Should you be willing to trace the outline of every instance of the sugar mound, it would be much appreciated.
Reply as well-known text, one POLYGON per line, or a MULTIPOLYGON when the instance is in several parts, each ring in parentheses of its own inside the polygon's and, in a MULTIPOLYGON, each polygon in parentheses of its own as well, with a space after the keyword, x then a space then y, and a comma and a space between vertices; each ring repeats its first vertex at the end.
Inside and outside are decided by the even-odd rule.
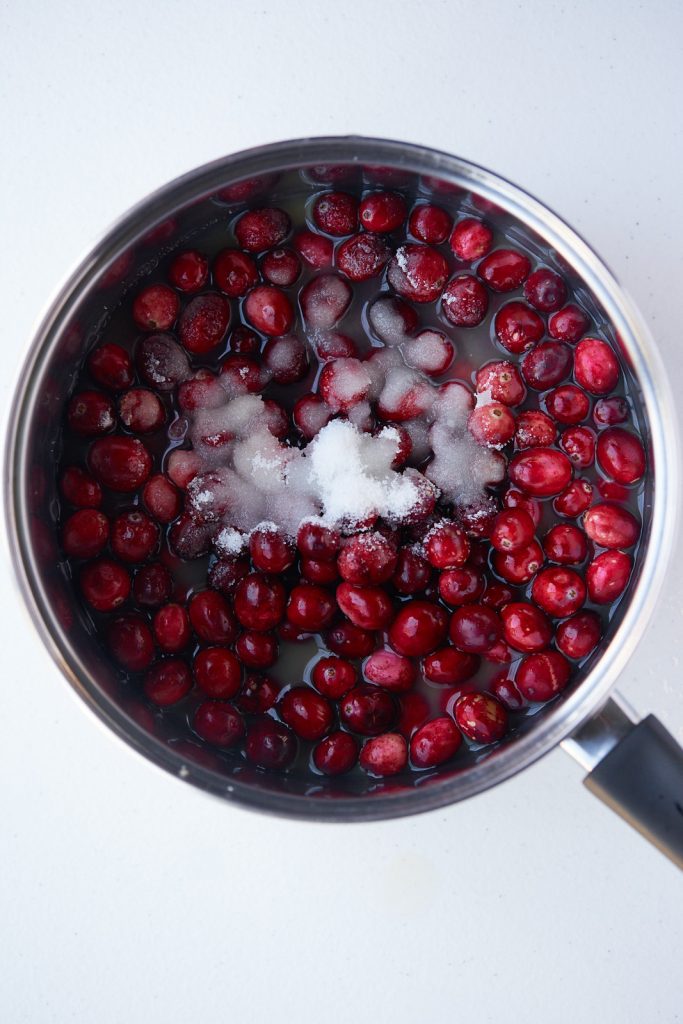
POLYGON ((498 483, 504 479, 506 470, 506 459, 499 453, 480 446, 474 439, 467 429, 468 418, 474 404, 473 396, 464 385, 452 381, 441 389, 433 407, 434 421, 429 432, 429 442, 434 457, 425 470, 426 477, 439 487, 445 497, 457 506, 466 506, 481 499, 487 486, 498 483))

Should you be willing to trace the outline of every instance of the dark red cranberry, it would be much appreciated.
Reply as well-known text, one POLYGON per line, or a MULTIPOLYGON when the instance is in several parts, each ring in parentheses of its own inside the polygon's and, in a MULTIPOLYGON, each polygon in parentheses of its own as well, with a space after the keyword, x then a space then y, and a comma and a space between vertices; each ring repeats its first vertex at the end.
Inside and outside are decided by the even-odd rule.
POLYGON ((178 254, 171 263, 168 272, 168 279, 174 287, 185 293, 191 293, 201 290, 207 282, 209 265, 206 256, 195 250, 188 250, 178 254))
POLYGON ((332 240, 324 236, 308 230, 302 230, 295 235, 292 241, 293 247, 306 264, 313 269, 318 270, 331 266, 334 252, 332 240))
POLYGON ((248 674, 241 691, 235 702, 243 713, 252 714, 264 714, 274 706, 278 698, 280 690, 274 680, 267 676, 255 674, 248 674))
POLYGON ((291 328, 294 322, 294 311, 287 295, 281 290, 270 285, 261 285, 249 292, 244 304, 244 312, 249 321, 258 331, 269 336, 277 336, 286 334, 291 328))
POLYGON ((399 654, 387 649, 376 650, 368 659, 362 668, 366 679, 376 685, 397 693, 403 693, 411 689, 417 677, 417 671, 413 662, 399 654))
POLYGON ((521 695, 514 682, 503 674, 501 677, 497 677, 491 684, 491 689, 492 693, 503 705, 507 710, 512 711, 520 710, 524 705, 524 699, 521 695))
POLYGON ((91 471, 100 482, 116 492, 130 492, 138 489, 149 476, 152 465, 152 459, 143 443, 136 438, 114 436, 98 439, 91 445, 88 455, 88 464, 91 471))
POLYGON ((300 338, 293 334, 269 340, 264 349, 262 357, 263 364, 275 383, 286 385, 295 383, 301 380, 306 376, 309 366, 308 355, 306 347, 300 338))
POLYGON ((279 699, 278 710, 281 718, 300 738, 310 741, 318 740, 329 731, 333 721, 332 709, 328 700, 313 689, 300 685, 289 690, 279 699))
POLYGON ((627 401, 623 398, 619 396, 614 396, 607 398, 600 398, 595 404, 593 411, 593 418, 595 423, 598 427, 613 426, 627 421, 629 416, 629 407, 627 401))
POLYGON ((642 443, 638 437, 620 427, 610 427, 599 434, 597 445, 597 458, 600 466, 606 474, 619 484, 627 485, 637 482, 643 475, 645 471, 645 455, 642 443))
POLYGON ((318 632, 330 625, 336 610, 334 601, 328 590, 312 584, 303 583, 292 588, 287 605, 286 613, 288 621, 299 628, 311 632, 318 632))
POLYGON ((347 693, 339 702, 340 721, 351 731, 369 736, 383 733, 393 725, 396 719, 396 707, 393 696, 384 689, 373 685, 361 684, 347 693))
POLYGON ((506 734, 508 723, 507 713, 501 702, 491 695, 484 693, 469 693, 462 696, 456 701, 454 709, 456 722, 461 731, 472 741, 479 744, 488 744, 498 742, 506 734))
POLYGON ((598 504, 589 509, 584 516, 583 525, 588 537, 601 547, 617 549, 631 547, 636 543, 640 534, 640 526, 636 518, 628 510, 613 504, 598 504))
POLYGON ((172 327, 178 315, 180 304, 179 298, 174 290, 163 284, 156 284, 144 288, 135 298, 132 309, 133 320, 140 329, 151 331, 166 331, 172 327))
POLYGON ((211 351, 223 340, 229 325, 231 312, 229 303, 224 296, 217 293, 205 293, 192 299, 185 308, 180 318, 178 329, 180 341, 187 351, 196 355, 202 355, 211 351))
POLYGON ((377 584, 387 582, 391 577, 396 567, 398 555, 395 545, 379 532, 366 532, 351 537, 344 545, 338 557, 337 562, 340 575, 347 582, 362 585, 377 584))
POLYGON ((548 323, 548 333, 555 339, 574 344, 579 340, 588 328, 589 320, 580 308, 572 304, 568 304, 550 317, 548 323))
POLYGON ((484 657, 487 661, 506 664, 511 662, 512 658, 512 654, 508 646, 505 641, 501 639, 485 652, 484 657))
POLYGON ((145 696, 151 701, 161 707, 167 707, 177 703, 186 697, 192 687, 192 679, 190 671, 185 662, 179 659, 172 658, 158 662, 146 674, 143 685, 145 696))
MULTIPOLYGON (((220 368, 220 377, 225 383, 229 382, 235 393, 259 393, 267 385, 267 376, 260 363, 256 358, 241 354, 231 353, 222 361, 220 368)), ((223 439, 218 441, 223 444, 223 439)), ((220 432, 217 438, 221 438, 220 432)))
POLYGON ((321 523, 310 521, 303 522, 299 528, 297 538, 297 547, 302 556, 321 561, 335 560, 341 544, 341 539, 339 534, 336 530, 321 523))
POLYGON ((450 247, 454 255, 460 260, 467 262, 474 262, 487 254, 491 247, 493 239, 493 233, 489 227, 481 221, 471 218, 466 218, 456 223, 449 240, 450 247))
POLYGON ((114 519, 111 531, 111 545, 113 553, 122 561, 136 563, 145 561, 152 553, 159 543, 159 527, 143 512, 135 510, 130 512, 120 514, 114 519))
POLYGON ((539 410, 524 410, 517 416, 515 428, 515 440, 517 447, 521 449, 541 447, 548 447, 554 443, 557 435, 557 431, 554 423, 546 414, 539 410))
POLYGON ((461 567, 467 560, 470 553, 470 544, 464 532, 453 522, 441 521, 429 531, 424 543, 425 554, 428 562, 437 569, 451 569, 461 567))
POLYGON ((158 609, 153 618, 153 629, 155 638, 159 647, 166 653, 176 654, 181 652, 189 643, 191 636, 190 622, 186 611, 182 606, 176 603, 170 603, 158 609))
POLYGON ((499 249, 491 253, 482 260, 477 269, 477 273, 494 292, 506 292, 513 291, 520 287, 529 274, 531 267, 529 259, 520 252, 510 249, 499 249))
POLYGON ((158 562, 154 562, 139 569, 133 580, 133 596, 137 604, 144 607, 157 607, 169 600, 173 590, 173 579, 167 568, 158 562))
POLYGON ((502 608, 500 614, 503 624, 504 638, 509 645, 516 650, 526 653, 541 651, 548 646, 552 636, 552 628, 549 621, 542 611, 529 603, 521 602, 511 602, 502 608))
POLYGON ((344 774, 352 769, 358 758, 359 745, 357 740, 347 732, 336 731, 331 733, 317 744, 313 752, 313 762, 318 771, 325 775, 332 776, 344 774))
POLYGON ((392 776, 401 772, 406 768, 408 760, 408 748, 405 738, 399 733, 387 733, 370 739, 365 742, 360 755, 359 762, 362 769, 370 774, 380 777, 392 776))
POLYGON ((390 258, 392 253, 390 248, 381 236, 362 232, 351 237, 341 244, 336 251, 336 266, 346 277, 355 282, 364 281, 379 275, 390 258))
POLYGON ((476 372, 476 389, 478 393, 489 393, 492 400, 510 406, 515 406, 522 402, 526 394, 526 389, 516 366, 506 361, 496 361, 487 364, 476 372))
POLYGON ((564 567, 550 567, 542 571, 536 576, 531 589, 531 595, 536 604, 549 615, 556 618, 564 618, 576 613, 583 604, 586 596, 586 587, 580 575, 571 569, 564 567))
POLYGON ((363 587, 345 582, 336 587, 336 601, 343 614, 352 622, 359 627, 372 630, 383 629, 388 626, 394 616, 394 609, 391 601, 385 590, 379 587, 363 587))
POLYGON ((531 388, 542 391, 560 384, 570 373, 572 362, 572 353, 570 348, 563 343, 553 340, 548 340, 538 344, 526 354, 521 364, 521 371, 525 381, 531 388))
POLYGON ((475 654, 464 652, 450 646, 446 646, 435 651, 427 656, 423 662, 424 677, 434 684, 455 686, 465 682, 476 674, 480 666, 480 658, 475 654))
POLYGON ((228 603, 220 594, 213 590, 205 590, 194 595, 191 599, 189 605, 189 616, 193 629, 199 638, 209 643, 216 644, 231 644, 235 639, 237 632, 235 620, 228 603))
POLYGON ((436 767, 451 759, 460 747, 462 740, 461 734, 450 716, 443 715, 433 719, 420 727, 412 736, 410 743, 410 757, 414 767, 424 769, 436 767))
POLYGON ((356 199, 347 193, 341 192, 328 192, 318 197, 313 206, 313 217, 317 225, 322 231, 335 236, 342 236, 349 235, 356 230, 358 219, 358 204, 356 199))
POLYGON ((445 571, 440 574, 438 583, 439 595, 446 604, 453 606, 458 606, 477 602, 484 591, 485 582, 481 573, 468 566, 445 571))
POLYGON ((418 657, 428 654, 444 643, 448 627, 448 615, 442 607, 434 603, 421 600, 412 600, 401 606, 388 632, 389 642, 398 653, 411 657, 418 657))
POLYGON ((230 298, 238 298, 243 296, 258 283, 259 277, 255 261, 247 254, 235 249, 226 249, 219 253, 214 261, 213 268, 214 281, 218 288, 230 298))
POLYGON ((626 588, 632 569, 632 561, 629 555, 620 551, 608 550, 599 555, 591 561, 586 570, 586 581, 590 600, 597 604, 608 604, 617 600, 626 588))
POLYGON ((568 524, 561 523, 552 527, 543 540, 543 547, 548 558, 555 562, 568 565, 581 563, 587 557, 588 547, 585 535, 578 527, 568 524))
POLYGON ((432 572, 430 565, 422 556, 410 548, 404 546, 398 550, 396 565, 390 581, 400 594, 408 595, 424 591, 431 580, 432 572))
POLYGON ((328 648, 336 654, 345 658, 363 658, 369 656, 376 647, 376 633, 355 626, 352 622, 343 622, 325 633, 325 642, 328 648))
POLYGON ((63 471, 60 481, 60 487, 63 497, 69 504, 81 508, 99 508, 102 502, 102 491, 100 485, 88 473, 76 466, 70 466, 63 471))
POLYGON ((422 693, 411 692, 398 696, 400 711, 397 730, 408 739, 427 719, 430 713, 429 703, 422 693))
POLYGON ((207 701, 199 705, 193 717, 193 727, 196 733, 207 742, 215 746, 226 748, 233 746, 243 736, 245 729, 244 721, 238 711, 229 704, 219 701, 207 701))
POLYGON ((301 272, 301 262, 298 256, 293 250, 285 248, 278 248, 266 253, 261 262, 261 272, 267 282, 278 287, 289 287, 297 280, 301 272))
POLYGON ((75 558, 93 558, 100 554, 106 545, 109 537, 109 521, 104 514, 94 509, 84 508, 74 513, 65 521, 62 530, 62 546, 67 556, 75 558))
POLYGON ((409 221, 409 229, 411 234, 420 241, 432 245, 437 245, 445 241, 449 234, 452 224, 451 216, 439 206, 432 204, 422 204, 413 208, 409 221))
POLYGON ((571 517, 579 516, 589 507, 592 501, 593 489, 589 481, 579 478, 572 481, 568 486, 555 500, 553 504, 555 511, 559 514, 571 517))
POLYGON ((261 348, 261 341, 258 335, 251 329, 243 325, 238 325, 230 335, 229 344, 230 349, 234 354, 251 355, 258 355, 261 348))
POLYGON ((496 610, 500 610, 503 606, 513 600, 514 594, 513 590, 508 585, 496 581, 489 582, 482 598, 482 603, 496 610))
POLYGON ((123 390, 131 386, 134 379, 134 375, 131 357, 127 351, 117 344, 109 343, 98 346, 91 354, 88 359, 88 370, 97 383, 101 386, 113 391, 123 390))
POLYGON ((356 685, 357 675, 355 667, 346 659, 335 657, 323 657, 315 663, 311 672, 311 680, 316 689, 325 696, 333 700, 337 700, 343 696, 356 685))
POLYGON ((235 234, 240 247, 250 252, 261 252, 279 245, 285 239, 291 228, 290 217, 283 211, 276 208, 263 208, 245 212, 235 224, 235 234))
POLYGON ((135 433, 148 433, 159 429, 165 421, 165 413, 164 408, 158 396, 152 391, 142 388, 132 388, 121 395, 118 401, 119 417, 124 426, 135 433))
POLYGON ((145 620, 140 616, 131 614, 118 617, 111 622, 107 631, 107 643, 114 659, 125 668, 133 672, 141 671, 150 665, 154 656, 154 644, 151 631, 145 620))
POLYGON ((449 281, 442 295, 441 306, 444 315, 451 324, 461 327, 475 327, 483 321, 488 309, 488 296, 483 285, 473 275, 463 274, 454 277, 449 281))
POLYGON ((249 726, 245 747, 247 759, 254 764, 260 767, 273 770, 283 770, 291 764, 296 755, 296 741, 290 730, 284 725, 267 716, 254 722, 249 726))
POLYGON ((556 642, 559 649, 566 657, 576 660, 584 658, 596 648, 601 638, 602 630, 600 619, 596 613, 585 609, 558 625, 556 636, 556 642))
POLYGON ((211 587, 219 591, 226 596, 232 595, 239 581, 243 579, 248 573, 250 568, 248 558, 231 555, 218 559, 209 570, 208 579, 211 587))
POLYGON ((571 672, 571 668, 565 657, 558 652, 552 650, 533 654, 523 659, 517 671, 515 682, 520 692, 525 699, 536 702, 544 702, 553 698, 567 686, 571 672))
POLYGON ((241 662, 249 668, 262 669, 272 666, 277 659, 278 647, 276 638, 272 635, 267 633, 251 631, 244 631, 238 638, 235 644, 235 651, 241 662))
POLYGON ((515 456, 509 464, 509 476, 511 481, 525 493, 538 497, 546 497, 559 494, 568 484, 572 476, 572 465, 564 454, 553 449, 543 447, 530 449, 515 456))
POLYGON ((526 299, 534 308, 546 313, 559 310, 567 298, 567 289, 565 283, 559 275, 546 268, 539 268, 530 275, 524 285, 524 294, 526 299))
POLYGON ((574 357, 574 372, 577 383, 591 394, 598 395, 604 395, 614 390, 618 382, 619 376, 619 363, 612 349, 608 343, 600 339, 594 338, 585 338, 576 345, 574 357))
POLYGON ((399 247, 389 265, 387 273, 387 280, 391 287, 403 297, 419 303, 434 302, 442 292, 449 274, 448 264, 442 254, 432 247, 420 244, 408 243, 399 247))
POLYGON ((141 376, 146 383, 158 391, 170 391, 191 375, 189 361, 186 353, 170 335, 155 334, 144 338, 136 347, 136 362, 141 376))
POLYGON ((459 650, 472 654, 482 654, 494 645, 502 637, 502 629, 500 619, 494 610, 481 604, 473 604, 457 608, 450 619, 449 633, 451 641, 459 650))
POLYGON ((259 573, 251 573, 240 580, 235 589, 234 606, 236 617, 244 628, 259 632, 272 630, 284 618, 286 599, 285 589, 279 581, 259 573))
POLYGON ((95 436, 105 434, 112 430, 115 424, 115 411, 113 403, 109 397, 99 392, 88 390, 84 390, 74 395, 67 407, 67 420, 69 428, 74 432, 82 436, 95 436))
POLYGON ((181 501, 179 491, 164 474, 156 474, 148 479, 142 491, 142 501, 148 512, 160 523, 170 523, 180 514, 181 501))
POLYGON ((404 223, 407 214, 406 203, 402 196, 396 193, 379 191, 366 195, 361 202, 359 210, 360 222, 367 232, 386 233, 395 231, 404 223))
POLYGON ((252 561, 256 569, 268 573, 282 573, 294 563, 295 557, 295 549, 293 544, 284 536, 276 530, 258 526, 250 535, 249 548, 252 561))
POLYGON ((355 341, 346 335, 335 331, 325 332, 317 332, 313 341, 316 353, 320 362, 338 358, 356 358, 360 355, 355 341))
POLYGON ((497 514, 490 540, 493 547, 499 552, 514 552, 529 546, 534 539, 535 525, 528 512, 521 508, 512 508, 503 510, 497 514))
POLYGON ((128 572, 119 564, 106 558, 85 565, 80 575, 80 584, 84 599, 98 612, 109 612, 120 606, 127 598, 130 592, 131 584, 128 572))
POLYGON ((590 409, 590 402, 585 393, 579 388, 571 384, 558 387, 546 396, 546 407, 550 415, 559 423, 573 425, 579 423, 587 417, 590 409))
POLYGON ((301 558, 300 571, 303 578, 309 582, 325 586, 336 584, 339 580, 339 576, 337 568, 336 561, 322 561, 313 559, 301 558))
POLYGON ((494 327, 496 335, 500 343, 510 352, 516 354, 521 354, 532 348, 534 344, 540 341, 544 333, 544 323, 540 316, 521 301, 512 301, 501 307, 495 316, 494 327))

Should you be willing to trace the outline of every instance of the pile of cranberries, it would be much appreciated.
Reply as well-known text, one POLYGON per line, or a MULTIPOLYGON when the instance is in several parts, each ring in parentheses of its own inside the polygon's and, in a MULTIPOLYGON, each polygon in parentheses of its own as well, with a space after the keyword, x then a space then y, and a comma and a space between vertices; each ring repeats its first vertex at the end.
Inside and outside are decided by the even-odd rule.
MULTIPOLYGON (((122 681, 160 714, 173 714, 180 734, 263 769, 309 771, 318 779, 358 770, 380 777, 435 768, 509 735, 521 719, 565 689, 600 642, 608 615, 627 588, 640 532, 638 496, 646 465, 616 352, 572 296, 567 282, 486 222, 493 213, 471 196, 447 194, 439 203, 379 187, 356 193, 318 186, 294 214, 270 204, 232 210, 219 249, 197 245, 162 261, 160 275, 124 301, 120 317, 88 355, 64 416, 64 455, 59 470, 62 551, 93 628, 122 672, 122 681), (351 533, 314 521, 302 523, 295 538, 261 526, 251 533, 246 551, 218 554, 185 507, 185 490, 199 468, 184 438, 184 417, 203 406, 208 382, 225 373, 243 382, 245 392, 263 395, 271 433, 293 445, 304 445, 334 416, 348 416, 364 396, 337 390, 335 370, 340 361, 363 361, 377 349, 363 311, 380 294, 394 297, 406 337, 430 330, 432 346, 415 346, 417 369, 436 388, 458 379, 473 393, 469 430, 480 445, 498 449, 507 460, 506 479, 473 505, 458 508, 440 501, 419 520, 397 525, 376 520, 351 533), (313 333, 305 323, 311 298, 327 313, 313 333)), ((405 424, 425 413, 412 391, 389 410, 374 407, 362 430, 405 424)), ((402 462, 412 466, 410 433, 402 431, 402 462)))

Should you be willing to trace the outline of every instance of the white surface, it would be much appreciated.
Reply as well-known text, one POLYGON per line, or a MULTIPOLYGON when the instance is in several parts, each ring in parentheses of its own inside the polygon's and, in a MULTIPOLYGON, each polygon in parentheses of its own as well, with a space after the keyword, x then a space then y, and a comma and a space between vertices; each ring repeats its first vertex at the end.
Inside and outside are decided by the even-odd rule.
MULTIPOLYGON (((681 875, 580 787, 580 770, 561 752, 475 801, 415 819, 387 824, 335 827, 275 821, 223 806, 153 769, 100 729, 74 698, 28 627, 2 556, 0 635, 2 639, 0 849, 0 1019, 8 1024, 187 1022, 388 1022, 472 1020, 504 1022, 672 1022, 680 1019, 681 875)), ((629 288, 654 329, 674 381, 682 379, 681 304, 683 214, 681 196, 682 12, 677 0, 643 5, 604 0, 581 3, 287 3, 26 2, 3 5, 0 45, 2 396, 4 408, 36 317, 67 270, 112 219, 151 189, 200 162, 249 145, 297 135, 356 132, 401 137, 463 154, 527 187, 585 233, 629 288)), ((653 710, 683 740, 683 698, 679 654, 683 617, 682 546, 656 621, 624 676, 622 690, 641 711, 653 710)))

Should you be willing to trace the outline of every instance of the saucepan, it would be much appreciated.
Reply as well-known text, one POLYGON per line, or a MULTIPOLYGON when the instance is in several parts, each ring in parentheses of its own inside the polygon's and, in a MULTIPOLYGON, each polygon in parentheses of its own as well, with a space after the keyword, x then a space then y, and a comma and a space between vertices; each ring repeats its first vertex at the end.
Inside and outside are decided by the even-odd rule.
POLYGON ((422 812, 471 797, 517 773, 560 744, 587 769, 585 785, 683 867, 683 752, 654 716, 639 719, 613 691, 619 676, 645 633, 671 558, 677 515, 679 461, 673 404, 660 356, 636 308, 599 257, 575 231, 535 198, 497 175, 460 158, 403 142, 346 137, 301 139, 257 148, 212 162, 168 184, 127 213, 90 252, 61 289, 38 328, 22 370, 10 416, 5 465, 5 497, 10 546, 20 590, 36 628, 55 661, 82 701, 118 736, 154 764, 215 795, 252 808, 293 817, 331 821, 377 820, 422 812), (242 760, 214 758, 202 745, 180 740, 162 716, 152 714, 131 688, 122 688, 117 672, 88 629, 59 553, 55 528, 56 473, 63 408, 84 357, 119 300, 158 260, 231 211, 258 204, 259 195, 285 195, 306 180, 323 180, 330 167, 426 197, 470 193, 494 222, 498 219, 524 234, 526 244, 571 278, 598 322, 611 323, 648 456, 648 473, 642 497, 643 532, 630 589, 613 616, 600 646, 582 667, 580 682, 522 722, 510 740, 481 751, 461 766, 455 763, 402 780, 384 780, 353 774, 324 785, 294 770, 281 775, 248 767, 242 760))

